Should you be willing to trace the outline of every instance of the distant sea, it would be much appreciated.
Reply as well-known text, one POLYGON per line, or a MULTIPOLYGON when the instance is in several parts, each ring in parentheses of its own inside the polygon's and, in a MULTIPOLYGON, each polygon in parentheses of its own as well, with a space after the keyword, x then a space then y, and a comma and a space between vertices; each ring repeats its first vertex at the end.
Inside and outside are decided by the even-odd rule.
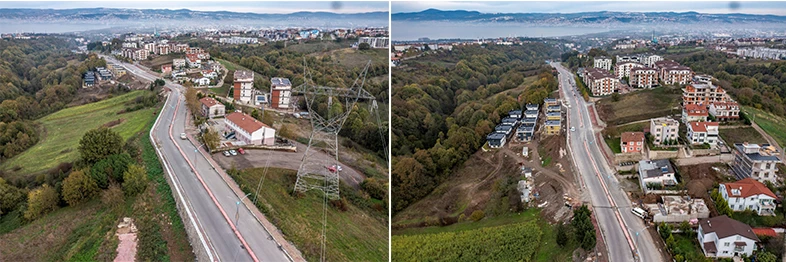
POLYGON ((393 21, 391 28, 392 39, 395 41, 410 41, 425 37, 433 40, 438 39, 457 39, 455 38, 467 39, 506 37, 510 36, 515 37, 554 37, 578 35, 607 32, 620 29, 619 27, 614 28, 570 26, 533 26, 528 24, 516 23, 475 23, 453 22, 435 22, 431 21, 427 22, 409 21, 393 21))
POLYGON ((61 33, 85 31, 91 30, 104 29, 112 27, 114 25, 109 25, 94 23, 44 23, 40 22, 32 23, 21 23, 17 21, 0 20, 0 33, 44 33, 61 33))

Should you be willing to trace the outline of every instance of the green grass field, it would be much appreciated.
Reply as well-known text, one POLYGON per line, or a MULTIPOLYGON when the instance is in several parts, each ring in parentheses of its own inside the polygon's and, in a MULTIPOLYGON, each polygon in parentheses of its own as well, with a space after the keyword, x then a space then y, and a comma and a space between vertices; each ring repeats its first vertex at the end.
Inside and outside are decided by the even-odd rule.
POLYGON ((761 135, 761 134, 752 127, 740 127, 742 128, 724 129, 719 129, 719 133, 721 137, 727 144, 732 145, 735 143, 741 143, 745 142, 758 144, 767 142, 761 135))
POLYGON ((621 153, 621 147, 620 142, 621 144, 621 139, 620 137, 616 137, 610 138, 604 137, 604 139, 607 144, 611 149, 614 153, 621 153))
MULTIPOLYGON (((475 222, 462 222, 447 226, 441 227, 437 226, 417 228, 411 228, 394 231, 392 240, 394 247, 398 239, 399 241, 402 236, 429 235, 450 232, 458 232, 470 230, 475 230, 483 228, 494 227, 504 228, 504 226, 522 223, 536 223, 539 227, 542 233, 538 247, 533 257, 533 261, 551 262, 552 261, 570 261, 572 252, 579 246, 573 240, 565 247, 559 247, 556 243, 556 226, 550 224, 540 216, 540 210, 535 208, 531 208, 518 214, 509 214, 488 218, 475 222)), ((482 246, 488 243, 477 243, 482 246)))
POLYGON ((607 97, 600 100, 597 103, 598 112, 602 120, 609 124, 618 125, 635 121, 664 116, 675 113, 679 110, 671 110, 678 105, 680 101, 681 91, 661 87, 653 89, 643 90, 621 95, 619 101, 614 102, 612 97, 607 97))
MULTIPOLYGON (((286 239, 292 242, 303 254, 308 261, 314 261, 319 260, 321 247, 320 240, 322 228, 323 199, 317 191, 310 191, 300 197, 296 197, 291 194, 296 178, 296 171, 287 169, 269 168, 264 180, 257 203, 261 210, 283 233, 286 239)), ((346 211, 341 211, 334 207, 329 207, 327 214, 327 261, 386 261, 388 257, 388 229, 387 222, 373 216, 346 201, 346 211)), ((246 193, 254 192, 264 173, 262 168, 246 169, 235 180, 246 193)), ((253 193, 249 198, 255 198, 253 193)))
POLYGON ((743 106, 743 111, 751 117, 753 121, 763 129, 766 133, 774 138, 781 147, 786 146, 786 132, 783 131, 786 130, 786 120, 783 118, 762 110, 747 106, 743 106))
POLYGON ((156 109, 148 108, 117 115, 119 111, 124 110, 127 104, 146 91, 135 91, 109 99, 76 107, 69 108, 61 110, 37 120, 41 127, 41 139, 38 143, 21 154, 3 163, 0 168, 13 175, 30 175, 47 170, 56 166, 60 163, 76 161, 79 157, 77 148, 80 139, 87 131, 101 126, 112 121, 121 120, 121 123, 111 128, 118 132, 125 140, 145 128, 146 124, 155 118, 156 109))

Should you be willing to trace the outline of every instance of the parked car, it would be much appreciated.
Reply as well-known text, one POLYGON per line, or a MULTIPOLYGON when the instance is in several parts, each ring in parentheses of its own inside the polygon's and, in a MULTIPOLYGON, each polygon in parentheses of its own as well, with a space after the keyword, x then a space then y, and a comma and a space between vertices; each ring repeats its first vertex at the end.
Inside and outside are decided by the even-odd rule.
POLYGON ((571 127, 570 131, 571 130, 573 132, 576 130, 575 127, 571 127))
POLYGON ((231 156, 230 152, 228 151, 223 151, 223 155, 227 157, 231 156))
POLYGON ((243 155, 245 154, 245 150, 242 148, 238 148, 237 152, 238 150, 238 154, 239 152, 242 156, 243 155))
POLYGON ((184 140, 188 138, 187 137, 185 133, 181 133, 180 136, 180 138, 184 140))
POLYGON ((230 150, 229 152, 232 156, 236 156, 238 154, 236 150, 232 149, 234 150, 230 150))
POLYGON ((337 170, 339 171, 343 171, 343 168, 339 165, 333 165, 332 168, 337 170))

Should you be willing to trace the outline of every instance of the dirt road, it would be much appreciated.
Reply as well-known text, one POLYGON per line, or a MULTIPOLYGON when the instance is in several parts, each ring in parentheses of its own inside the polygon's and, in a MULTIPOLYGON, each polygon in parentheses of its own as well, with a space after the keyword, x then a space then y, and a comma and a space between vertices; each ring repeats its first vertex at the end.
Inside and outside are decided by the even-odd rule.
MULTIPOLYGON (((295 170, 299 169, 306 147, 305 145, 292 141, 297 147, 297 152, 292 152, 265 150, 246 150, 246 155, 241 155, 226 157, 220 153, 214 153, 213 157, 219 164, 222 168, 227 169, 231 168, 233 162, 236 169, 241 169, 259 167, 263 167, 267 164, 271 167, 290 169, 295 170)), ((339 174, 341 180, 345 183, 353 187, 358 188, 360 183, 365 179, 365 175, 347 165, 342 163, 341 165, 343 169, 339 174)), ((319 152, 315 154, 318 160, 331 160, 333 157, 323 152, 319 152)))

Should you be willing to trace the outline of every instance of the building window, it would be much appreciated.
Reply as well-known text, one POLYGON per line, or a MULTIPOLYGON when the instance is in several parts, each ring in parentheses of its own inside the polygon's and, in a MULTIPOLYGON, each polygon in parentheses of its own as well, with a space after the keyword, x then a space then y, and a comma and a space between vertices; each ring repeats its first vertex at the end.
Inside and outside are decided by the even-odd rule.
POLYGON ((729 247, 730 245, 730 243, 729 242, 725 242, 724 245, 724 247, 729 247))

